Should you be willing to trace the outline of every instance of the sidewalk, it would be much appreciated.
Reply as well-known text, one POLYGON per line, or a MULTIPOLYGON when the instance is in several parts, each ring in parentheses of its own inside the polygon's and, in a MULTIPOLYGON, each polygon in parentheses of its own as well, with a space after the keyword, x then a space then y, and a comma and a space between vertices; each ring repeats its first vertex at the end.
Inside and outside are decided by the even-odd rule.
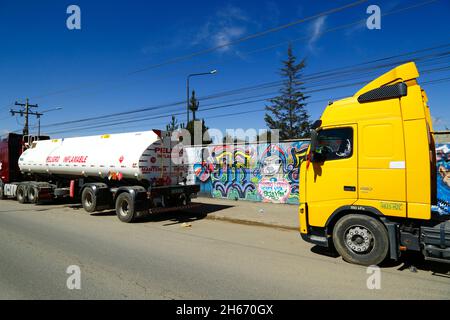
POLYGON ((298 205, 279 204, 245 201, 242 200, 238 201, 203 197, 199 197, 192 202, 204 204, 196 210, 206 215, 207 219, 223 220, 236 223, 273 227, 292 230, 298 230, 298 205))

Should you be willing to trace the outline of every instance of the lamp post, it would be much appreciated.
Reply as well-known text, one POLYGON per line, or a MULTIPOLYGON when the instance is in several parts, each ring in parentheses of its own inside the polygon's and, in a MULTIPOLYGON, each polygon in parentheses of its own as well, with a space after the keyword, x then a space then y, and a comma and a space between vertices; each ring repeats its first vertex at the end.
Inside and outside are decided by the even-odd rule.
POLYGON ((38 139, 40 136, 40 117, 46 113, 54 111, 57 111, 63 109, 62 107, 56 107, 56 108, 45 110, 36 114, 38 121, 38 139))
POLYGON ((217 73, 217 70, 214 69, 209 72, 199 73, 189 74, 187 77, 187 86, 186 84, 187 90, 187 102, 186 100, 187 106, 187 117, 186 128, 189 122, 189 102, 190 98, 189 83, 191 77, 197 76, 208 75, 212 75, 217 73))

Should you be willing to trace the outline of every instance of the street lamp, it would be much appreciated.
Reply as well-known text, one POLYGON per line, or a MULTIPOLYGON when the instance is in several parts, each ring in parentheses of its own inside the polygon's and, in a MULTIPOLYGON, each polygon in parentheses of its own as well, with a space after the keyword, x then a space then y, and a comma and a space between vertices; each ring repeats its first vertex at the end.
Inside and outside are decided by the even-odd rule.
POLYGON ((40 117, 46 113, 54 111, 57 111, 63 109, 62 107, 55 107, 57 108, 48 109, 43 111, 36 114, 38 121, 38 135, 36 136, 40 137, 40 117))
POLYGON ((209 72, 199 73, 189 74, 187 77, 187 115, 187 119, 186 128, 189 122, 189 102, 190 96, 189 85, 189 81, 191 77, 197 76, 208 75, 212 75, 217 73, 217 70, 215 69, 209 72))

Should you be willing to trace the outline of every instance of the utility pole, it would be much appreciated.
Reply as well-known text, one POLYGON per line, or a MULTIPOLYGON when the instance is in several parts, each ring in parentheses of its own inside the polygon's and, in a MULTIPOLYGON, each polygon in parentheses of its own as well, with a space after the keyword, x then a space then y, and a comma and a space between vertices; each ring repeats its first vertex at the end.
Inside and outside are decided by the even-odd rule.
POLYGON ((20 114, 20 116, 25 116, 25 122, 23 130, 23 135, 24 137, 29 135, 29 116, 32 115, 39 117, 43 114, 41 114, 37 112, 34 112, 30 111, 30 108, 38 108, 38 104, 29 104, 29 100, 30 99, 26 98, 26 104, 15 102, 16 107, 17 106, 21 106, 25 108, 22 110, 10 110, 12 116, 17 115, 15 114, 20 114))

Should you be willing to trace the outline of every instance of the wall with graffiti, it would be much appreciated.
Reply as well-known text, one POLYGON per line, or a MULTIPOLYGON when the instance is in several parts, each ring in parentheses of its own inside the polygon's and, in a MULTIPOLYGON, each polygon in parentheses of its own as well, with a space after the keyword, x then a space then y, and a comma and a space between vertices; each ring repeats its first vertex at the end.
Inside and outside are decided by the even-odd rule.
POLYGON ((437 144, 436 147, 437 173, 437 197, 438 201, 437 208, 440 214, 450 214, 450 144, 437 144))
MULTIPOLYGON (((218 198, 223 198, 235 200, 245 200, 277 203, 298 204, 299 190, 299 166, 301 159, 304 155, 308 146, 308 141, 297 141, 273 144, 225 145, 187 148, 187 153, 190 165, 188 183, 192 184, 196 183, 201 185, 201 194, 218 198)), ((437 189, 438 205, 436 209, 442 214, 450 214, 450 144, 437 144, 436 148, 437 162, 437 189)))
POLYGON ((245 200, 281 203, 297 204, 299 191, 299 164, 306 151, 308 144, 307 140, 274 144, 224 145, 188 148, 187 152, 190 165, 189 182, 201 184, 201 193, 218 198, 224 198, 236 200, 245 200))

